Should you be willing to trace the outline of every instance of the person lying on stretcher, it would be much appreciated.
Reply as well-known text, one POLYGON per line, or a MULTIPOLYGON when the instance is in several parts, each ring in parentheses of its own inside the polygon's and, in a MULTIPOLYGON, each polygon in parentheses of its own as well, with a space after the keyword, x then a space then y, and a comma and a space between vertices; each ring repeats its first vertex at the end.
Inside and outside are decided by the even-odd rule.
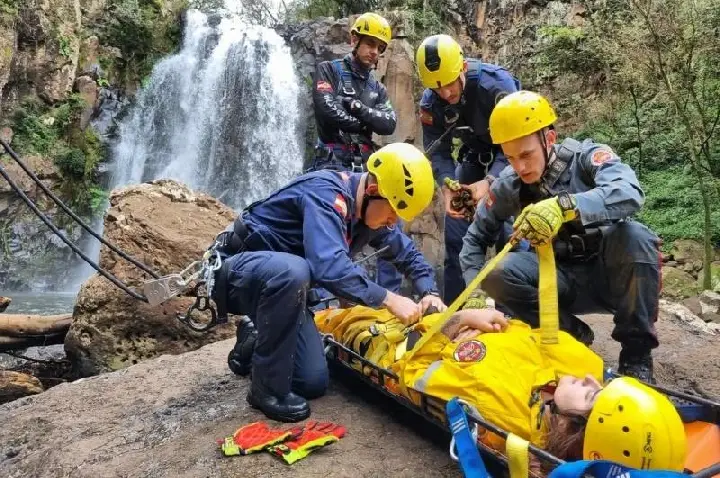
MULTIPOLYGON (((408 388, 408 398, 418 404, 419 392, 445 400, 457 397, 475 406, 484 418, 507 431, 515 434, 565 460, 586 459, 612 460, 635 468, 677 470, 682 472, 686 453, 686 440, 681 418, 670 401, 662 394, 630 377, 616 378, 603 387, 603 361, 598 355, 567 333, 560 331, 558 345, 541 345, 539 329, 533 330, 521 321, 507 318, 494 309, 465 309, 451 316, 436 335, 428 339, 407 361, 407 353, 443 314, 428 315, 415 325, 406 326, 387 311, 357 306, 351 308, 320 311, 314 316, 318 328, 379 366, 393 370, 408 388)), ((485 444, 502 451, 505 442, 490 432, 481 438, 485 444)))

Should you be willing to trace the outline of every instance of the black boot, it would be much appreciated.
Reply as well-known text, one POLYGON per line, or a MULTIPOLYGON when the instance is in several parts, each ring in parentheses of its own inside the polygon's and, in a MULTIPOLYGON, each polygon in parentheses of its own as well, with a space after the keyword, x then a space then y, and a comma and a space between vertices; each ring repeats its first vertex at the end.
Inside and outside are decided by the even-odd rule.
POLYGON ((248 403, 253 407, 263 412, 268 418, 282 422, 299 422, 309 417, 311 412, 308 402, 302 397, 291 392, 281 396, 276 395, 262 384, 257 374, 253 374, 255 378, 253 379, 251 389, 247 396, 248 403))
POLYGON ((251 373, 252 361, 252 357, 257 337, 257 331, 254 325, 250 319, 246 317, 242 317, 237 327, 237 340, 235 345, 228 356, 228 366, 233 373, 240 376, 246 376, 251 373))
POLYGON ((642 350, 638 351, 623 348, 620 353, 619 360, 618 373, 636 378, 641 381, 651 384, 656 384, 653 374, 653 359, 650 351, 642 350))

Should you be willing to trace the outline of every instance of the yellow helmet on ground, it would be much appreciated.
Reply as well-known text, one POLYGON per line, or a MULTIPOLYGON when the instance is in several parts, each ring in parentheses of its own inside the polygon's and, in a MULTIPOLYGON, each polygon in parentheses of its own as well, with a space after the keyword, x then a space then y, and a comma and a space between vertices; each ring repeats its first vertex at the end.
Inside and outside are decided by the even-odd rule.
POLYGON ((460 46, 451 36, 441 34, 427 37, 422 42, 416 51, 416 63, 420 79, 425 88, 438 88, 449 84, 457 80, 464 68, 464 56, 460 46))
POLYGON ((410 221, 424 210, 432 202, 435 186, 432 169, 430 162, 419 149, 409 143, 392 143, 381 148, 370 156, 367 163, 368 170, 376 177, 380 195, 387 199, 399 217, 406 221, 410 221))
POLYGON ((638 469, 658 469, 683 471, 686 454, 686 438, 683 423, 674 406, 667 397, 650 387, 631 377, 621 377, 613 380, 599 393, 589 417, 585 433, 583 452, 584 459, 595 459, 612 460, 638 469))
POLYGON ((351 29, 351 33, 354 33, 358 35, 364 35, 373 37, 383 42, 387 45, 391 39, 391 27, 387 20, 381 16, 374 13, 364 13, 356 19, 351 29))
POLYGON ((518 91, 503 97, 495 106, 489 118, 489 128, 491 138, 494 144, 501 144, 529 135, 553 124, 557 118, 556 113, 546 98, 534 92, 528 91, 518 91))

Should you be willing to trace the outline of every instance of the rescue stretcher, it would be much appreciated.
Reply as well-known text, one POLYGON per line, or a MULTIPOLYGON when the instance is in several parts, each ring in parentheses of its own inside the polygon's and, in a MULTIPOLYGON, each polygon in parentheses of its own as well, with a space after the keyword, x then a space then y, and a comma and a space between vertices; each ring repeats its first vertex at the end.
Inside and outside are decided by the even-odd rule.
MULTIPOLYGON (((720 402, 655 385, 651 385, 657 390, 669 397, 684 421, 688 450, 685 467, 685 473, 694 478, 708 478, 720 475, 720 402)), ((339 342, 330 334, 322 334, 326 357, 333 364, 349 371, 353 377, 395 401, 424 419, 445 431, 450 431, 446 414, 446 401, 416 390, 409 390, 413 395, 419 397, 418 404, 409 399, 400 392, 398 376, 390 370, 380 367, 355 351, 339 342)), ((507 473, 509 457, 502 452, 490 447, 478 439, 476 443, 482 457, 493 469, 500 469, 507 473)), ((504 439, 508 438, 509 433, 480 416, 471 409, 467 409, 468 421, 482 433, 492 433, 504 439)), ((565 462, 546 451, 530 444, 527 450, 542 463, 552 469, 565 462)), ((605 370, 605 379, 620 376, 609 368, 605 370)))

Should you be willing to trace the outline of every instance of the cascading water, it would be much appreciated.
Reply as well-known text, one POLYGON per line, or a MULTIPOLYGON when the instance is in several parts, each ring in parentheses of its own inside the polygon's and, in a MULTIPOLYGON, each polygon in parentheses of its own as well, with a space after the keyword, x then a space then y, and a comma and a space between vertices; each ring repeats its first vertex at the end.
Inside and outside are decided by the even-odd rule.
POLYGON ((136 104, 126 120, 118 126, 119 141, 113 148, 112 187, 162 178, 172 178, 183 182, 193 189, 204 191, 234 208, 241 208, 285 183, 301 171, 303 152, 298 126, 300 89, 291 55, 283 40, 271 29, 246 23, 241 17, 233 14, 207 14, 191 9, 187 14, 184 41, 180 52, 160 62, 154 69, 148 84, 138 95, 136 104))

